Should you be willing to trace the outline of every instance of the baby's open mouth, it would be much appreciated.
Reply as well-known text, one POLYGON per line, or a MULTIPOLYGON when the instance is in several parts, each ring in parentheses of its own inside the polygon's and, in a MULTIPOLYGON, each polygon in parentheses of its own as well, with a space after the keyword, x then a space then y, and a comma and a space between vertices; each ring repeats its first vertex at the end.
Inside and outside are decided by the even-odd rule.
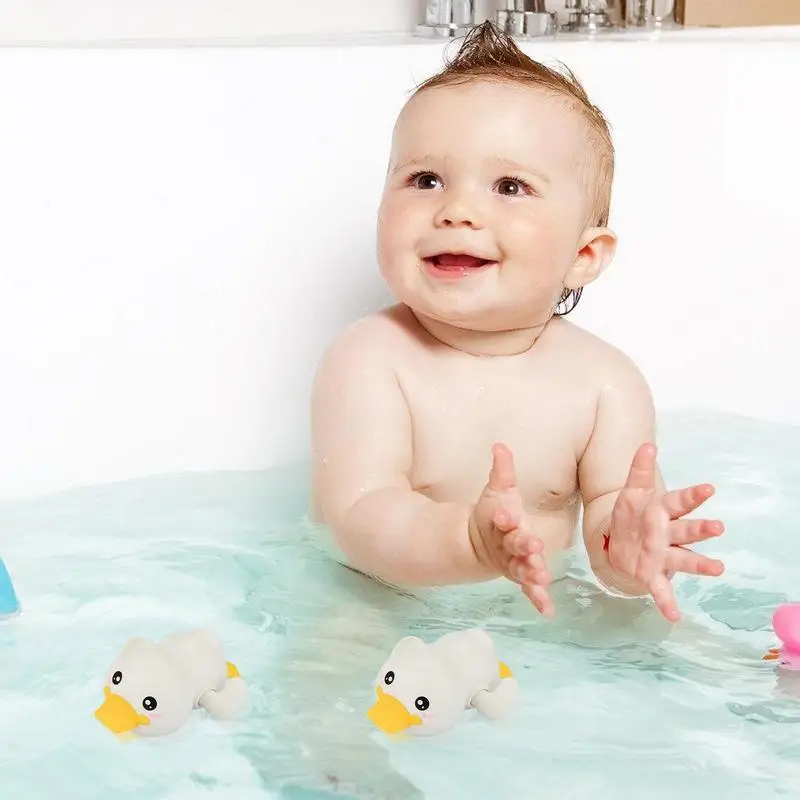
POLYGON ((467 254, 443 253, 423 259, 427 262, 440 270, 449 271, 463 271, 467 270, 478 269, 492 263, 490 260, 467 254))

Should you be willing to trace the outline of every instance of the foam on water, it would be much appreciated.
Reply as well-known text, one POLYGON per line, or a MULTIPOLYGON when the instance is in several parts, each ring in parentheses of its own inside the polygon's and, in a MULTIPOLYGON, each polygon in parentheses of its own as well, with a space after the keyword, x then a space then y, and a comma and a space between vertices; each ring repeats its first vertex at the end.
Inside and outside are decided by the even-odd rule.
POLYGON ((136 800, 359 797, 388 798, 590 797, 596 800, 703 798, 717 792, 728 800, 797 795, 800 779, 800 683, 782 679, 760 656, 773 642, 769 618, 778 602, 800 599, 800 537, 797 533, 800 429, 731 417, 682 413, 661 424, 661 464, 670 487, 711 480, 719 489, 704 513, 725 519, 728 533, 702 550, 724 558, 728 572, 720 579, 680 578, 676 585, 685 619, 671 629, 647 602, 610 599, 593 588, 580 550, 569 576, 555 588, 557 620, 543 621, 508 583, 401 594, 335 564, 315 543, 315 532, 302 522, 306 501, 306 472, 291 467, 260 473, 178 475, 78 490, 0 508, 0 552, 15 582, 23 613, 0 626, 0 795, 31 800, 66 798, 136 800), (390 741, 371 728, 365 716, 375 672, 399 637, 411 633, 431 638, 473 624, 487 628, 521 682, 522 706, 512 718, 499 724, 471 717, 449 734, 435 739, 390 741), (144 635, 155 639, 195 625, 213 628, 252 687, 249 713, 235 723, 216 724, 199 711, 175 737, 121 743, 94 720, 106 668, 127 638, 144 635))

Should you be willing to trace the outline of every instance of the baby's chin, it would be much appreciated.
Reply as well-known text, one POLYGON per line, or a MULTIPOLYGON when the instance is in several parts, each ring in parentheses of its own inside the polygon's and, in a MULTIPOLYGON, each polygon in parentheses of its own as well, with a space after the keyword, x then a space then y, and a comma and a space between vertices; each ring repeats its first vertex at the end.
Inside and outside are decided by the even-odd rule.
POLYGON ((433 281, 423 272, 418 269, 410 269, 388 274, 384 272, 384 277, 397 300, 409 308, 418 318, 426 319, 461 330, 482 333, 504 332, 512 329, 533 327, 530 321, 542 317, 528 300, 522 301, 518 292, 498 281, 496 270, 482 271, 462 281, 433 281))
POLYGON ((428 320, 461 331, 487 334, 503 332, 515 327, 527 327, 527 325, 515 325, 512 321, 517 315, 511 316, 506 308, 493 306, 485 303, 479 304, 440 303, 420 301, 416 303, 412 302, 405 303, 420 321, 428 320))

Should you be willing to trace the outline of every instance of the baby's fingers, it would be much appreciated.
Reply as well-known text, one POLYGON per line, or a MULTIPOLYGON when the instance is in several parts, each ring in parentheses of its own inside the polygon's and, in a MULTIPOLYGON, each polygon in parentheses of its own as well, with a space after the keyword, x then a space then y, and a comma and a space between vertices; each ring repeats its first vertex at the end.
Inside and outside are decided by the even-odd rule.
POLYGON ((715 492, 714 486, 708 484, 701 484, 667 492, 662 499, 664 506, 673 520, 690 513, 712 497, 715 492))
POLYGON ((501 532, 506 533, 513 531, 519 526, 519 515, 510 509, 503 507, 499 507, 494 510, 492 521, 495 527, 501 532))
POLYGON ((520 587, 525 595, 542 615, 549 617, 554 616, 555 612, 554 605, 549 597, 545 588, 537 584, 524 584, 520 587))
POLYGON ((506 552, 510 556, 527 556, 541 553, 543 547, 543 543, 539 538, 532 534, 523 527, 518 527, 506 534, 503 538, 503 546, 506 552))
POLYGON ((722 562, 680 547, 671 547, 668 551, 665 565, 667 570, 697 575, 717 577, 723 574, 724 566, 722 562))
POLYGON ((669 540, 672 545, 690 545, 719 536, 724 532, 724 524, 718 520, 698 520, 680 520, 669 522, 669 540))
POLYGON ((518 557, 512 558, 509 563, 509 572, 514 580, 522 584, 530 584, 534 583, 543 586, 547 586, 551 581, 551 577, 546 567, 544 559, 539 555, 533 555, 522 558, 518 557))
POLYGON ((672 586, 668 578, 663 574, 655 577, 650 585, 649 590, 657 607, 664 617, 671 622, 675 622, 679 620, 680 616, 677 606, 672 586))

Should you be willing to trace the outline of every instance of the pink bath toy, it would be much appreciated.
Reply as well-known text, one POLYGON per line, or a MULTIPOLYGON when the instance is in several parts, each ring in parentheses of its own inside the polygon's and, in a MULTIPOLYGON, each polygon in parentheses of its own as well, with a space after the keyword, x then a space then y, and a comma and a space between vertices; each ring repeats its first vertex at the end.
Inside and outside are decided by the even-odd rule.
POLYGON ((763 660, 776 661, 779 667, 790 670, 800 670, 800 603, 790 603, 779 606, 774 612, 772 622, 774 631, 782 646, 772 648, 763 656, 763 660))

